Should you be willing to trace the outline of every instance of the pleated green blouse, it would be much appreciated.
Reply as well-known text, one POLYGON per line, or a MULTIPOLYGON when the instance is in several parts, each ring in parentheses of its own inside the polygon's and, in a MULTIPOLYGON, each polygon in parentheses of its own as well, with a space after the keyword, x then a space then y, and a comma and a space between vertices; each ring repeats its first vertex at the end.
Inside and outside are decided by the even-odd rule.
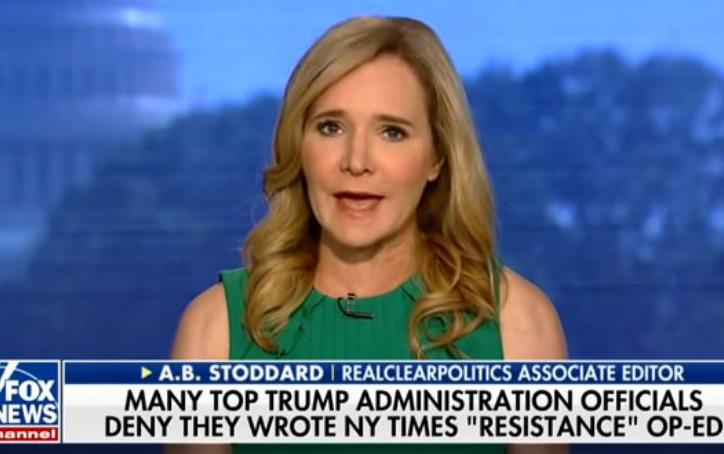
MULTIPOLYGON (((396 360, 414 359, 407 340, 409 316, 416 300, 426 292, 420 276, 413 276, 389 292, 371 297, 354 298, 354 311, 373 314, 372 319, 349 317, 343 313, 336 298, 313 289, 303 303, 292 315, 286 327, 277 339, 278 352, 267 353, 254 343, 243 327, 244 301, 247 273, 244 267, 220 272, 220 279, 225 289, 229 323, 230 359, 257 360, 396 360)), ((234 445, 234 453, 267 453, 306 452, 310 453, 353 452, 437 453, 450 452, 503 453, 505 448, 500 445, 427 444, 423 445, 326 445, 280 444, 276 445, 234 445)), ((484 323, 471 333, 454 343, 464 356, 460 359, 445 349, 435 349, 426 352, 426 357, 435 360, 465 359, 482 360, 502 360, 503 354, 499 325, 497 317, 484 323)), ((427 325, 432 335, 446 331, 446 319, 440 318, 427 325)), ((496 307, 499 307, 499 286, 501 265, 495 264, 493 276, 496 307)))

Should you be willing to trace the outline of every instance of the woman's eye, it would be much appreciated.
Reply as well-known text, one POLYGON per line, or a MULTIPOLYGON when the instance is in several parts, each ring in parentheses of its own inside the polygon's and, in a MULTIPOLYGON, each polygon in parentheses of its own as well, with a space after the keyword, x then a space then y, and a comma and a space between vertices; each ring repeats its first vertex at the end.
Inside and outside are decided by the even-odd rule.
POLYGON ((317 130, 323 135, 327 136, 331 136, 339 134, 341 130, 340 126, 335 122, 331 121, 323 121, 317 125, 317 130))
POLYGON ((383 135, 388 139, 392 141, 398 141, 402 140, 407 137, 407 133, 402 129, 398 127, 392 126, 387 126, 383 131, 383 135))

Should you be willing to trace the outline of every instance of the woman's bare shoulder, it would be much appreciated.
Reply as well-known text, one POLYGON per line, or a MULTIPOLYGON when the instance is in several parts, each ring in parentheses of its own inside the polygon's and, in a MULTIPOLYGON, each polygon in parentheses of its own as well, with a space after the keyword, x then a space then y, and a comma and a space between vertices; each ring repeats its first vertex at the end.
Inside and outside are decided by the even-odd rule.
POLYGON ((532 360, 557 359, 564 359, 568 356, 564 332, 557 312, 553 304, 545 294, 536 286, 506 266, 504 276, 502 290, 503 300, 500 317, 501 334, 505 359, 528 359, 532 360))
POLYGON ((229 351, 229 343, 228 318, 224 288, 222 284, 217 283, 198 295, 187 307, 183 313, 177 329, 172 355, 172 359, 212 359, 221 360, 228 359, 229 351))

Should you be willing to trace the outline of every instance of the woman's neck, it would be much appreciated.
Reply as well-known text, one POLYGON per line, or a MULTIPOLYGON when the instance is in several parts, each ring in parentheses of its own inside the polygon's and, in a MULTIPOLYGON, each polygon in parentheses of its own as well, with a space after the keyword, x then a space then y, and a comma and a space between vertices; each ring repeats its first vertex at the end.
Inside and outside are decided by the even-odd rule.
POLYGON ((385 242, 365 248, 346 248, 335 244, 323 234, 320 242, 318 260, 314 281, 315 288, 324 294, 341 296, 351 292, 360 297, 372 296, 388 292, 398 286, 412 275, 417 269, 416 251, 420 240, 420 233, 415 228, 385 242))

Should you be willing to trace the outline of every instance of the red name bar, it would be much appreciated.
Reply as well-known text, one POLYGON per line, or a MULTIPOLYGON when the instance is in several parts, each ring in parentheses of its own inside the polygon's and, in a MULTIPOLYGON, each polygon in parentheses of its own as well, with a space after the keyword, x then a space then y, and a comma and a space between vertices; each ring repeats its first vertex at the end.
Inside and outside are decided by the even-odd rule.
POLYGON ((18 426, 16 427, 0 427, 0 443, 7 442, 22 442, 20 443, 35 442, 43 443, 52 442, 59 442, 58 427, 44 427, 18 426))

